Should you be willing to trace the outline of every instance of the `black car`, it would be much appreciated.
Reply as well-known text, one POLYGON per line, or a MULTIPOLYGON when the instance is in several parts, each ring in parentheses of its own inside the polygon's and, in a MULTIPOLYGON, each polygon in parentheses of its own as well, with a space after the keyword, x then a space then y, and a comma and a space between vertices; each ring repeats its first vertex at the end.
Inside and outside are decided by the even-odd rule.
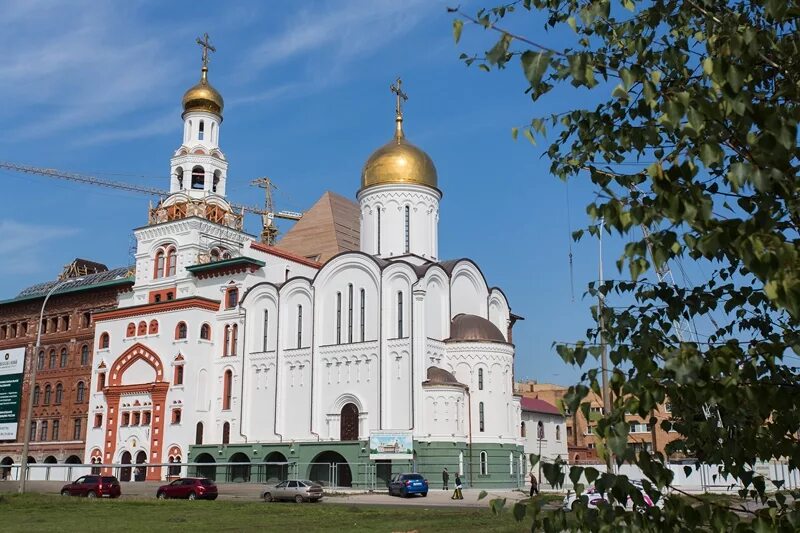
POLYGON ((422 475, 415 473, 403 473, 395 475, 389 483, 388 488, 390 495, 395 495, 407 497, 413 494, 420 494, 426 498, 429 489, 427 480, 422 475))

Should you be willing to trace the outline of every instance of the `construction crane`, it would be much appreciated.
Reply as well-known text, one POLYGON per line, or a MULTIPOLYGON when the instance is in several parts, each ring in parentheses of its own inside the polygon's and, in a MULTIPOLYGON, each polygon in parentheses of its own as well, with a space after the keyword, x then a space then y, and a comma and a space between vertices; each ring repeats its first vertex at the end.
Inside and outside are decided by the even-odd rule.
MULTIPOLYGON (((170 192, 160 189, 100 178, 93 176, 47 168, 32 166, 0 161, 0 169, 17 172, 37 175, 91 185, 160 197, 170 196, 170 192)), ((276 188, 269 178, 258 178, 251 183, 265 189, 265 201, 264 208, 231 203, 231 209, 256 214, 262 217, 262 230, 261 234, 262 242, 273 245, 277 236, 278 231, 273 222, 275 218, 298 221, 302 218, 304 213, 284 210, 275 212, 272 197, 272 191, 276 188)))

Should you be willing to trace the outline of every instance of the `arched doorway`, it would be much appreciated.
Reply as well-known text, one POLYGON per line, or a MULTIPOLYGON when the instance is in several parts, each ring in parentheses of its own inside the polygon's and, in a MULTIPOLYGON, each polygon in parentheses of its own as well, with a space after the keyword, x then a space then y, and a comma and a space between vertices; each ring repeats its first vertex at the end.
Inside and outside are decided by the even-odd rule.
POLYGON ((77 456, 75 455, 71 455, 65 460, 65 464, 69 464, 76 465, 82 464, 82 463, 81 459, 77 456))
MULTIPOLYGON (((43 462, 48 465, 57 464, 57 458, 51 455, 45 458, 43 462)), ((50 480, 51 468, 49 466, 45 468, 45 480, 50 480)))
MULTIPOLYGON (((131 467, 121 467, 119 474, 119 480, 125 482, 131 481, 131 467)), ((120 463, 123 464, 131 464, 132 458, 130 452, 126 451, 121 454, 120 463)))
POLYGON ((276 483, 288 479, 288 465, 286 457, 281 453, 276 451, 268 454, 265 458, 264 462, 266 463, 263 481, 267 483, 276 483))
POLYGON ((308 475, 308 479, 324 486, 352 487, 352 473, 346 459, 339 453, 332 451, 326 451, 317 455, 309 466, 308 475))
POLYGON ((250 478, 250 471, 251 467, 249 458, 245 453, 237 452, 231 456, 229 462, 234 463, 243 463, 240 465, 238 464, 229 466, 229 479, 233 482, 249 482, 250 478))
POLYGON ((358 440, 359 436, 359 411, 356 405, 352 403, 346 403, 341 410, 340 425, 340 441, 351 441, 358 440))
MULTIPOLYGON (((135 481, 145 481, 146 475, 146 466, 137 466, 135 472, 135 481)), ((136 461, 135 461, 137 465, 142 465, 146 464, 147 460, 147 454, 143 451, 139 451, 136 456, 136 461)))
POLYGON ((208 466, 196 466, 196 475, 199 477, 204 477, 212 480, 216 480, 216 468, 215 464, 216 462, 213 456, 208 453, 201 453, 196 457, 195 462, 198 463, 208 463, 208 466))
POLYGON ((15 464, 11 457, 5 456, 0 463, 0 480, 7 480, 11 478, 11 465, 15 464))

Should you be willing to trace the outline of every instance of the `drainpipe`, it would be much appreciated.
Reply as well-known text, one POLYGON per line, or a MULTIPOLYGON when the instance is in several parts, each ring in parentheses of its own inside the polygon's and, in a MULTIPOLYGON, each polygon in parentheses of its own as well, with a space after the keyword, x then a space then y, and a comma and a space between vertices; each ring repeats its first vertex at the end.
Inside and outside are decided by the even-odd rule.
POLYGON ((312 285, 311 289, 312 295, 311 301, 312 305, 312 320, 311 339, 310 380, 310 429, 310 434, 316 436, 318 442, 321 440, 319 434, 313 431, 314 423, 314 384, 315 378, 314 369, 315 347, 315 326, 317 322, 314 318, 316 312, 315 297, 315 287, 312 285))
POLYGON ((472 427, 471 404, 471 394, 468 385, 465 389, 468 400, 468 430, 469 452, 469 473, 470 487, 474 487, 473 480, 473 458, 472 427))
MULTIPOLYGON (((383 391, 382 387, 383 383, 383 352, 382 348, 383 344, 383 340, 382 299, 383 293, 382 288, 383 273, 381 269, 379 276, 377 296, 378 320, 377 326, 378 356, 378 385, 379 389, 378 400, 379 430, 383 430, 383 391)), ((366 322, 366 305, 365 307, 364 319, 366 322)), ((366 336, 366 325, 364 325, 365 329, 365 338, 366 336)), ((365 299, 366 297, 366 289, 365 291, 365 299)))
POLYGON ((281 315, 280 311, 281 307, 280 296, 280 292, 278 289, 277 294, 276 307, 277 311, 276 328, 276 354, 275 377, 275 390, 274 413, 273 433, 279 437, 279 442, 283 443, 283 435, 277 432, 278 408, 278 397, 279 375, 279 356, 281 349, 281 338, 280 319, 281 315))
POLYGON ((247 353, 247 346, 246 327, 247 323, 246 314, 246 309, 240 307, 240 313, 243 317, 242 332, 243 345, 242 352, 241 379, 240 398, 240 411, 239 432, 240 436, 244 438, 245 443, 248 443, 248 437, 243 433, 244 421, 244 409, 245 403, 244 399, 245 381, 245 376, 246 364, 245 360, 247 353))

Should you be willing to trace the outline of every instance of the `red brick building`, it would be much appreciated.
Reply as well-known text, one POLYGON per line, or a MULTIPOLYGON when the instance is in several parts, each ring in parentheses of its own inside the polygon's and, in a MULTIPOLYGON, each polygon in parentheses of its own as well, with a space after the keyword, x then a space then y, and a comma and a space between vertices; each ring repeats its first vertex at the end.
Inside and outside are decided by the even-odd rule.
MULTIPOLYGON (((30 434, 29 463, 83 463, 90 393, 89 389, 94 341, 94 313, 115 308, 119 293, 130 289, 134 279, 129 268, 109 270, 102 264, 77 259, 66 267, 60 279, 38 284, 23 290, 14 298, 0 301, 0 350, 26 347, 26 358, 17 438, 13 441, 0 441, 0 478, 6 478, 13 473, 8 465, 20 463, 25 430, 30 434), (83 278, 59 288, 48 300, 41 325, 42 334, 40 351, 34 353, 40 311, 45 295, 57 282, 70 278, 83 278), (25 420, 30 388, 31 364, 38 364, 34 396, 32 421, 25 420)), ((37 468, 32 471, 30 479, 45 479, 45 470, 37 468)))

